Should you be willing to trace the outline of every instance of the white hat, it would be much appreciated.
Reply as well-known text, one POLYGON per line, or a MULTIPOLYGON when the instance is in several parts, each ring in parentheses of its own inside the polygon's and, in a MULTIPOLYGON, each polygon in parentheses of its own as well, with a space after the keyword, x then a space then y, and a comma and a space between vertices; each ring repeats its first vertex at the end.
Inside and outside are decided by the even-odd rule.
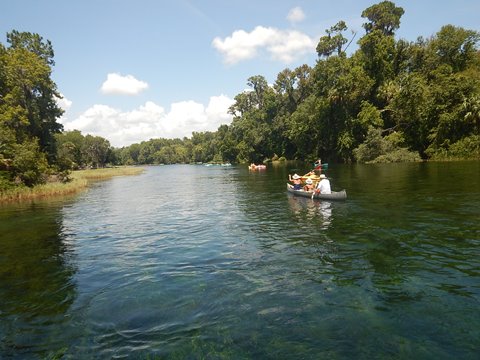
POLYGON ((325 179, 326 178, 325 174, 321 174, 320 177, 321 179, 325 179))
POLYGON ((313 182, 311 178, 307 178, 306 183, 307 184, 312 184, 312 182, 313 182))
POLYGON ((295 180, 300 178, 301 177, 297 174, 294 174, 293 176, 293 180, 294 178, 295 180))

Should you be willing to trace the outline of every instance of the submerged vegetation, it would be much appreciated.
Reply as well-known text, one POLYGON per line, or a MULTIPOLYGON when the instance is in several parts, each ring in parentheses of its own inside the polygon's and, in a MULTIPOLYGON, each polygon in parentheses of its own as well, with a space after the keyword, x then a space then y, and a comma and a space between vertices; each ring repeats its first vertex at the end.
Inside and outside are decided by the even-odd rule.
POLYGON ((214 132, 194 132, 190 138, 176 139, 153 139, 118 149, 113 148, 106 138, 81 134, 78 130, 63 132, 63 126, 56 120, 64 113, 56 102, 60 95, 51 77, 54 51, 51 43, 37 34, 14 31, 7 34, 8 47, 0 43, 0 193, 2 199, 35 192, 43 186, 53 193, 67 191, 76 180, 68 182, 72 170, 88 168, 102 168, 108 165, 160 164, 208 162, 255 163, 279 159, 297 159, 310 161, 319 158, 332 162, 389 162, 429 160, 480 159, 480 70, 479 33, 448 24, 428 39, 420 38, 413 42, 395 38, 395 31, 399 28, 404 10, 389 1, 383 1, 362 11, 365 33, 357 40, 358 50, 348 55, 347 50, 357 34, 347 38, 348 25, 343 20, 326 30, 326 35, 321 37, 316 48, 318 59, 315 63, 281 71, 271 87, 262 75, 251 76, 246 82, 250 89, 235 96, 234 104, 228 109, 233 118, 231 125, 222 125, 214 132), (51 184, 51 179, 57 179, 57 184, 51 184))

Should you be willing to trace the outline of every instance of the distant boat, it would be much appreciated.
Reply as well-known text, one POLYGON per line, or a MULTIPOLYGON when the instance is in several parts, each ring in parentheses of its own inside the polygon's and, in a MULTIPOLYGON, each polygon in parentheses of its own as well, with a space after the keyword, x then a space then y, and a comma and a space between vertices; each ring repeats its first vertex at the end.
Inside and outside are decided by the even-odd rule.
POLYGON ((249 170, 264 170, 266 169, 266 165, 258 165, 252 164, 248 166, 249 170))
POLYGON ((203 165, 206 166, 225 166, 223 167, 227 166, 231 166, 231 163, 207 163, 203 165))
MULTIPOLYGON (((331 194, 326 194, 316 193, 313 198, 314 199, 329 200, 346 200, 347 197, 346 190, 342 190, 337 192, 332 190, 331 194)), ((313 192, 309 191, 299 190, 294 190, 293 185, 287 183, 287 188, 288 192, 292 193, 293 195, 305 197, 312 198, 312 196, 313 192)))

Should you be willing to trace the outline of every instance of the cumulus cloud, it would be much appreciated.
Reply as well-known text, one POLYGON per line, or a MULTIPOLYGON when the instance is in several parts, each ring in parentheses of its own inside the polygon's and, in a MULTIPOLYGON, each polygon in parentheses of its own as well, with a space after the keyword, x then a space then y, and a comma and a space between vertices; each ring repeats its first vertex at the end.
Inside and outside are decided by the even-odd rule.
POLYGON ((60 92, 60 98, 55 96, 55 100, 57 104, 57 106, 64 110, 64 113, 58 122, 62 124, 63 124, 68 121, 68 119, 66 115, 71 107, 73 102, 68 99, 62 94, 60 92))
POLYGON ((295 30, 282 30, 270 27, 257 26, 253 31, 249 32, 242 30, 235 31, 229 36, 224 39, 217 37, 213 40, 212 44, 224 57, 224 61, 228 64, 234 64, 244 60, 247 60, 256 57, 261 49, 267 51, 274 60, 278 60, 286 63, 290 63, 307 53, 314 51, 316 45, 314 40, 307 35, 295 30))
POLYGON ((230 123, 233 119, 227 112, 229 106, 233 105, 233 100, 223 95, 211 97, 207 106, 193 101, 184 101, 172 104, 169 113, 164 108, 150 101, 132 111, 124 112, 105 105, 94 105, 73 121, 68 121, 64 123, 65 130, 79 130, 84 134, 90 134, 108 139, 113 146, 118 147, 126 146, 153 138, 177 138, 190 137, 193 132, 216 131, 220 125, 230 123))
POLYGON ((305 15, 303 11, 300 7, 295 7, 290 10, 287 16, 287 20, 292 23, 297 23, 303 21, 305 17, 305 15))
POLYGON ((107 75, 107 80, 103 83, 101 88, 101 92, 105 94, 135 95, 148 88, 148 84, 145 82, 136 79, 134 76, 130 75, 123 76, 119 74, 115 73, 111 73, 107 75))
POLYGON ((70 108, 72 104, 72 101, 71 101, 64 96, 64 95, 60 93, 61 98, 55 97, 56 102, 59 107, 65 111, 68 111, 70 108))

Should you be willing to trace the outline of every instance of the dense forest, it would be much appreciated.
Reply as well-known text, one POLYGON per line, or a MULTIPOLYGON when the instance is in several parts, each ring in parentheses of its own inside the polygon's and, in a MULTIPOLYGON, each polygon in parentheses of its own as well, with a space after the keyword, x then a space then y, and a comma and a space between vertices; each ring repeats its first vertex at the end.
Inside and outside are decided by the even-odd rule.
POLYGON ((343 20, 326 30, 326 35, 321 37, 316 48, 318 59, 313 66, 305 65, 281 71, 272 86, 259 74, 246 79, 249 90, 236 95, 229 112, 233 117, 231 125, 222 125, 214 132, 194 132, 190 138, 176 139, 153 139, 121 148, 113 148, 107 139, 72 131, 64 132, 57 119, 63 114, 55 99, 61 96, 50 76, 54 65, 52 44, 36 34, 13 31, 7 34, 8 47, 0 44, 0 190, 16 184, 30 186, 71 170, 86 167, 102 167, 106 165, 215 162, 262 162, 280 159, 298 159, 310 161, 319 157, 328 162, 385 162, 457 159, 480 159, 480 70, 479 33, 447 24, 429 39, 419 38, 412 42, 395 38, 395 31, 399 28, 404 10, 389 1, 383 1, 362 11, 364 33, 357 41, 358 49, 348 56, 347 50, 358 34, 349 35, 347 24, 343 20))

